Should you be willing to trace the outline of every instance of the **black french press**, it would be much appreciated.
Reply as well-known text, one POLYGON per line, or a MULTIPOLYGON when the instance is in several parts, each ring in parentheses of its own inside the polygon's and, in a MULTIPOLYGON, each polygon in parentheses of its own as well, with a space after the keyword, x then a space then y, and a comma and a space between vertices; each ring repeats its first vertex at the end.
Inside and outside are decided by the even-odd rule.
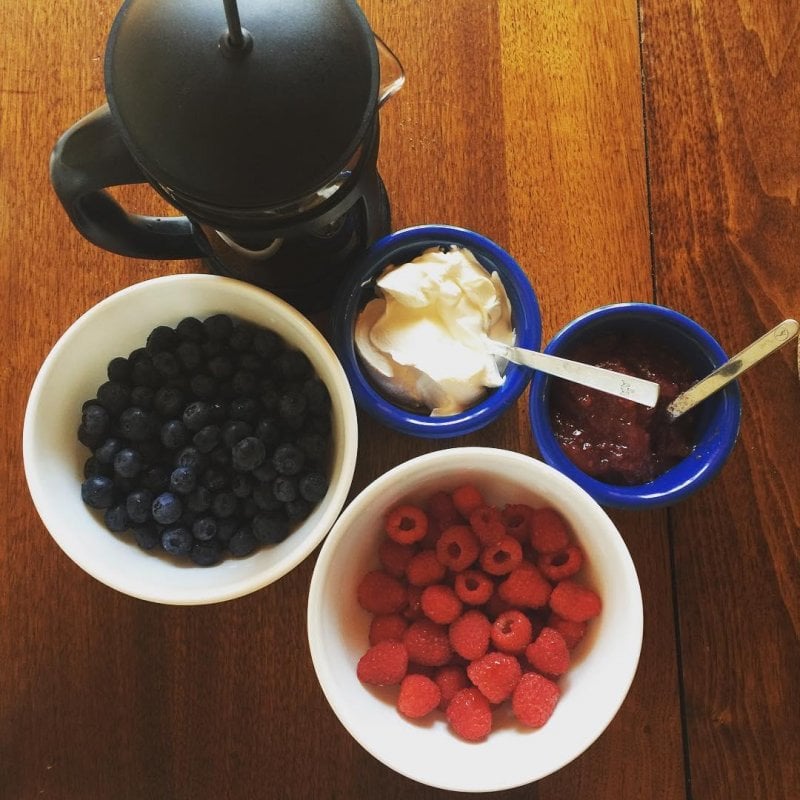
POLYGON ((306 312, 325 309, 347 264, 390 227, 389 199, 376 167, 379 139, 378 107, 404 84, 403 69, 391 51, 376 37, 355 0, 207 0, 125 0, 113 24, 106 48, 104 69, 107 103, 77 122, 55 143, 50 166, 52 185, 77 230, 92 243, 121 255, 151 259, 205 259, 209 270, 263 286, 306 312), (129 213, 105 191, 111 186, 148 182, 185 216, 158 218, 129 213))

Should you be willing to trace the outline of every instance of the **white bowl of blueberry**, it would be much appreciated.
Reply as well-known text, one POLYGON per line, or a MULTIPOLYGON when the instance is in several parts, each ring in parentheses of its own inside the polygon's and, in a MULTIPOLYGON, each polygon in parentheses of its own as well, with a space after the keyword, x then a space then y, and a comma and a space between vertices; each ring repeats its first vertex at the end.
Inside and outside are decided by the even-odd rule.
POLYGON ((44 362, 32 387, 25 418, 22 446, 30 494, 46 528, 65 553, 91 576, 128 595, 156 602, 187 605, 218 602, 248 594, 277 580, 308 556, 329 531, 347 499, 354 472, 358 438, 355 406, 345 374, 325 338, 304 316, 279 298, 247 283, 212 275, 191 274, 163 277, 141 282, 110 296, 86 312, 62 336, 44 362))

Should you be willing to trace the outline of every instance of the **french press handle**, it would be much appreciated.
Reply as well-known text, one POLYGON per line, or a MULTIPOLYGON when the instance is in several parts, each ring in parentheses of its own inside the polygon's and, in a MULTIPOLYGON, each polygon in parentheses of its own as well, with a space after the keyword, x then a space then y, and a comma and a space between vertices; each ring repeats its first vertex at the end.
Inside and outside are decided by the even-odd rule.
POLYGON ((107 187, 147 182, 146 178, 126 147, 111 116, 109 106, 105 104, 78 121, 59 138, 51 154, 50 175, 55 192, 77 230, 92 243, 109 251, 125 256, 150 259, 178 259, 199 258, 204 255, 194 235, 194 225, 186 216, 156 217, 128 213, 106 192, 107 187))

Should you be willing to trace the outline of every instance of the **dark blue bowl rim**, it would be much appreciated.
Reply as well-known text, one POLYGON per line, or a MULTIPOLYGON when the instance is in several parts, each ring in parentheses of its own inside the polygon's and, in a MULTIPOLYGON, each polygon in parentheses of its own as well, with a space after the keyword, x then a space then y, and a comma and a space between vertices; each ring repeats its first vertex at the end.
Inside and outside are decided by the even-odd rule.
MULTIPOLYGON (((541 316, 537 298, 527 276, 511 255, 496 243, 479 233, 455 226, 439 224, 429 224, 405 228, 389 234, 375 242, 348 272, 332 306, 332 343, 350 382, 355 401, 361 408, 386 426, 403 433, 426 438, 450 438, 474 432, 490 423, 516 402, 531 380, 531 370, 509 363, 503 386, 492 391, 484 401, 459 414, 443 417, 432 417, 411 412, 394 405, 376 390, 362 372, 353 344, 352 327, 361 303, 362 293, 380 271, 393 262, 395 253, 417 249, 417 255, 430 246, 453 244, 470 249, 482 264, 490 260, 502 278, 511 303, 518 345, 537 350, 541 345, 541 316)), ((402 257, 407 261, 416 254, 409 253, 402 257)))
MULTIPOLYGON (((600 504, 607 507, 634 509, 653 508, 676 504, 708 483, 718 474, 731 452, 738 437, 742 407, 741 394, 737 381, 733 382, 706 403, 716 403, 709 429, 713 432, 699 442, 689 457, 651 482, 638 486, 615 486, 595 479, 578 469, 567 457, 553 436, 548 414, 549 376, 537 372, 533 377, 529 399, 529 413, 534 436, 543 460, 576 482, 600 504)), ((729 358, 714 337, 695 320, 671 308, 649 303, 615 303, 596 308, 574 319, 555 334, 545 349, 547 353, 555 354, 585 330, 588 325, 615 318, 642 316, 650 320, 680 329, 697 343, 716 368, 729 358)))

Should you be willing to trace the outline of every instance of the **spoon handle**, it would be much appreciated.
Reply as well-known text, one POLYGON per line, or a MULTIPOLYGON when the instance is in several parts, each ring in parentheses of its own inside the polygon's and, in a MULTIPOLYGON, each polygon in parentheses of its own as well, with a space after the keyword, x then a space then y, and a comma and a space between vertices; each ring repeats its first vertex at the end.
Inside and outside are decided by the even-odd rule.
POLYGON ((734 356, 707 376, 679 395, 668 405, 666 411, 671 420, 674 420, 735 379, 746 370, 794 338, 798 333, 798 322, 789 318, 773 328, 734 356))
POLYGON ((539 352, 511 346, 493 340, 490 345, 495 352, 513 362, 539 371, 650 407, 655 406, 658 399, 660 387, 657 383, 592 365, 586 364, 539 352))

